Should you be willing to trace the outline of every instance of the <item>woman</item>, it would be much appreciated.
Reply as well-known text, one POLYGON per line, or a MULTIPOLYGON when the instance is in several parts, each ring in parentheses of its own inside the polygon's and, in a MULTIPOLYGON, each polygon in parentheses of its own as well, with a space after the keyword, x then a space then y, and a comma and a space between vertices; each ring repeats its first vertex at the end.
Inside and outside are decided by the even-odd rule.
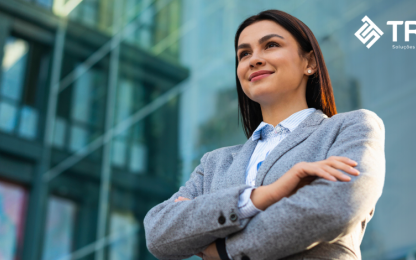
POLYGON ((196 255, 206 259, 262 260, 267 259, 361 259, 360 244, 368 221, 372 218, 376 203, 381 195, 384 183, 385 167, 384 142, 385 129, 382 120, 373 112, 363 109, 337 114, 330 81, 323 57, 316 39, 308 27, 295 17, 278 10, 268 10, 246 19, 238 28, 235 39, 236 61, 236 79, 240 113, 248 140, 242 145, 220 148, 205 154, 187 182, 169 199, 151 209, 143 220, 148 248, 158 259, 181 259, 196 255))

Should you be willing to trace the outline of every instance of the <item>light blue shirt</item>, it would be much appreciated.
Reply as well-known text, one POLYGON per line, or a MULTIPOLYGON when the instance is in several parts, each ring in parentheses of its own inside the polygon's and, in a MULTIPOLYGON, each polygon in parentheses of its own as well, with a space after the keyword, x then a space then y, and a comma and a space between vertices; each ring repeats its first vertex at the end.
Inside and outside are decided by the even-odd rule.
MULTIPOLYGON (((256 176, 258 169, 269 153, 301 123, 305 119, 317 109, 313 108, 307 108, 309 109, 304 109, 293 114, 281 122, 275 127, 273 125, 263 122, 262 121, 253 133, 251 137, 253 141, 259 139, 255 149, 251 157, 248 165, 246 169, 246 184, 252 186, 251 188, 247 188, 244 192, 240 194, 238 205, 241 219, 251 217, 262 211, 254 206, 250 198, 251 193, 254 189, 256 176)), ((228 258, 232 259, 230 254, 228 258)))
POLYGON ((256 176, 259 167, 269 153, 301 123, 305 119, 317 109, 313 108, 308 108, 295 113, 281 122, 275 127, 273 125, 263 122, 262 121, 253 133, 251 137, 253 141, 260 139, 257 144, 255 149, 250 159, 250 161, 246 170, 246 184, 251 186, 254 188, 248 188, 240 195, 239 204, 240 215, 242 219, 250 217, 262 211, 255 207, 250 198, 252 190, 254 190, 256 176))

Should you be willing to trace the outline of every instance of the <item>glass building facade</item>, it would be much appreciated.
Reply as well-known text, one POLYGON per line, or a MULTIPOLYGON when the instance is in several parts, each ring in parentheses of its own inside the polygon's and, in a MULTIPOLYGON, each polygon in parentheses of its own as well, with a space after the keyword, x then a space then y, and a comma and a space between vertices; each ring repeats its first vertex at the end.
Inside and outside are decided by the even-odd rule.
POLYGON ((239 24, 247 17, 267 9, 280 9, 297 17, 310 27, 320 44, 332 81, 338 113, 363 108, 376 112, 383 120, 386 128, 386 180, 383 194, 376 207, 375 215, 368 225, 361 247, 363 259, 414 259, 416 255, 416 209, 414 205, 416 173, 412 164, 416 154, 416 138, 412 133, 416 126, 415 109, 411 107, 416 97, 413 68, 416 64, 416 49, 393 49, 392 45, 416 45, 416 35, 410 32, 410 41, 405 41, 405 26, 398 26, 396 43, 392 41, 393 28, 387 21, 416 21, 416 3, 411 0, 320 1, 176 0, 0 0, 0 59, 2 63, 0 74, 0 259, 86 259, 155 259, 147 250, 142 221, 149 209, 167 199, 185 183, 205 152, 226 146, 244 143, 246 139, 237 117, 238 106, 235 85, 234 35, 239 24), (353 35, 363 24, 362 19, 366 14, 385 34, 369 49, 353 35))

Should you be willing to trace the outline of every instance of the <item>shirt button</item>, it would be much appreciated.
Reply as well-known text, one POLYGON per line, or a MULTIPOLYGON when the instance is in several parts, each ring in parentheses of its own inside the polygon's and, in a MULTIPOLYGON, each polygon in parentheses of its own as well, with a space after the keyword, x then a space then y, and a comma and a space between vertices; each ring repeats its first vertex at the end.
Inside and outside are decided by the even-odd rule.
POLYGON ((238 217, 236 213, 231 213, 230 215, 230 219, 233 223, 234 222, 238 219, 238 217))
POLYGON ((224 224, 226 220, 224 216, 220 216, 218 219, 218 223, 220 224, 224 224))

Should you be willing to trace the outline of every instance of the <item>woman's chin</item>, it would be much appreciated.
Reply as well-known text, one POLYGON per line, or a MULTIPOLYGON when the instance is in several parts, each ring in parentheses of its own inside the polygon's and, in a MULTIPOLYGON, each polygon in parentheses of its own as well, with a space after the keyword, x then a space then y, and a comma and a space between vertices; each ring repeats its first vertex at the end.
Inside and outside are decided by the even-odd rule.
POLYGON ((274 93, 268 92, 263 92, 261 93, 257 93, 253 95, 251 95, 250 99, 260 104, 266 104, 273 103, 275 102, 275 98, 273 98, 274 94, 273 96, 274 93))
POLYGON ((248 85, 249 92, 251 97, 255 98, 256 97, 262 97, 273 94, 276 90, 277 89, 273 89, 273 87, 269 84, 257 84, 259 85, 249 86, 248 85))

